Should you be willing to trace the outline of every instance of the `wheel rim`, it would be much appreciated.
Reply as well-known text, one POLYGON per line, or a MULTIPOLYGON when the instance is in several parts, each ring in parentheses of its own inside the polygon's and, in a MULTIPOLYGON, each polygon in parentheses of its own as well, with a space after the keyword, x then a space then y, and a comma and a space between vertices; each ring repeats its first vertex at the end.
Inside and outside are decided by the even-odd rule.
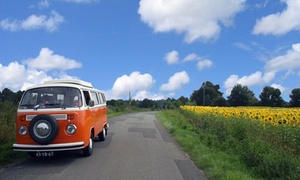
POLYGON ((106 130, 107 129, 103 128, 103 137, 106 137, 106 130))
POLYGON ((93 146, 93 141, 91 137, 90 139, 89 146, 90 150, 91 150, 93 146))

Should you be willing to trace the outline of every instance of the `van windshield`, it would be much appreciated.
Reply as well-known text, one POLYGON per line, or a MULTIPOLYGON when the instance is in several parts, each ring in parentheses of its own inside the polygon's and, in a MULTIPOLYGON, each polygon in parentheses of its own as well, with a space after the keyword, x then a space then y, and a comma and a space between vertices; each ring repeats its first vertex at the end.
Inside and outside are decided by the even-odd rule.
POLYGON ((64 108, 77 107, 81 107, 82 105, 82 97, 79 89, 74 88, 70 87, 44 87, 40 88, 37 88, 26 91, 21 101, 19 108, 22 109, 36 109, 55 108, 64 108))

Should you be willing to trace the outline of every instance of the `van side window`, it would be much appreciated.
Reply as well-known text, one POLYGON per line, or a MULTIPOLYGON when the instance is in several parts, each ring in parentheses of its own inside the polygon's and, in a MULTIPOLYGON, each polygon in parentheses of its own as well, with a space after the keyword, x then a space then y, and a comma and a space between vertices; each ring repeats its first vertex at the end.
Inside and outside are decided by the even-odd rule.
POLYGON ((98 93, 99 103, 101 104, 105 103, 104 102, 102 98, 101 93, 98 93))
POLYGON ((99 105, 99 101, 97 95, 97 93, 95 92, 91 92, 91 99, 93 100, 95 105, 99 105))
POLYGON ((102 94, 102 98, 104 102, 105 104, 106 102, 106 98, 104 94, 102 92, 101 96, 102 94))
POLYGON ((84 96, 86 104, 87 105, 89 105, 89 102, 91 99, 88 91, 83 91, 84 96))

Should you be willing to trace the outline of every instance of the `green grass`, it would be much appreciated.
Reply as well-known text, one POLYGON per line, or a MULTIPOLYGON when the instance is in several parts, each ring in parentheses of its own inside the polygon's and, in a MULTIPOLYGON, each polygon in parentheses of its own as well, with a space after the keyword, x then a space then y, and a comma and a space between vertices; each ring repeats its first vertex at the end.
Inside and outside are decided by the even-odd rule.
POLYGON ((6 143, 0 146, 0 167, 14 162, 18 160, 23 159, 27 157, 27 153, 23 152, 16 152, 12 150, 12 144, 14 143, 10 142, 12 143, 6 143))
MULTIPOLYGON (((168 110, 160 113, 157 116, 166 128, 182 147, 199 168, 204 170, 206 175, 210 179, 294 179, 299 177, 300 166, 299 157, 295 148, 292 154, 288 147, 282 147, 281 141, 269 143, 270 139, 269 134, 274 137, 271 131, 275 131, 274 127, 265 128, 256 122, 239 119, 226 119, 221 117, 211 116, 201 116, 179 110, 179 111, 168 110)), ((292 129, 287 132, 298 136, 298 129, 292 129)), ((294 143, 290 143, 291 149, 299 146, 295 146, 294 143)), ((282 131, 287 131, 284 127, 282 131)), ((278 134, 281 131, 277 129, 278 134)))

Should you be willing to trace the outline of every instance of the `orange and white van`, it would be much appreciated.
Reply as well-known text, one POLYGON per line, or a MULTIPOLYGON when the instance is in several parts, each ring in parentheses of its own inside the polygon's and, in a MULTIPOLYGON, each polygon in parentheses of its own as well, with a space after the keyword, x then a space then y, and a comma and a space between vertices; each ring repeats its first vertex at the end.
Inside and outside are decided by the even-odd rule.
POLYGON ((107 119, 106 99, 103 92, 94 88, 91 83, 80 80, 53 80, 44 82, 44 84, 34 86, 25 91, 20 102, 17 113, 16 126, 16 142, 13 146, 13 150, 18 151, 25 151, 31 156, 53 156, 55 151, 62 151, 82 149, 85 156, 90 156, 93 152, 93 142, 95 137, 98 136, 100 141, 104 141, 106 136, 109 125, 107 119))

